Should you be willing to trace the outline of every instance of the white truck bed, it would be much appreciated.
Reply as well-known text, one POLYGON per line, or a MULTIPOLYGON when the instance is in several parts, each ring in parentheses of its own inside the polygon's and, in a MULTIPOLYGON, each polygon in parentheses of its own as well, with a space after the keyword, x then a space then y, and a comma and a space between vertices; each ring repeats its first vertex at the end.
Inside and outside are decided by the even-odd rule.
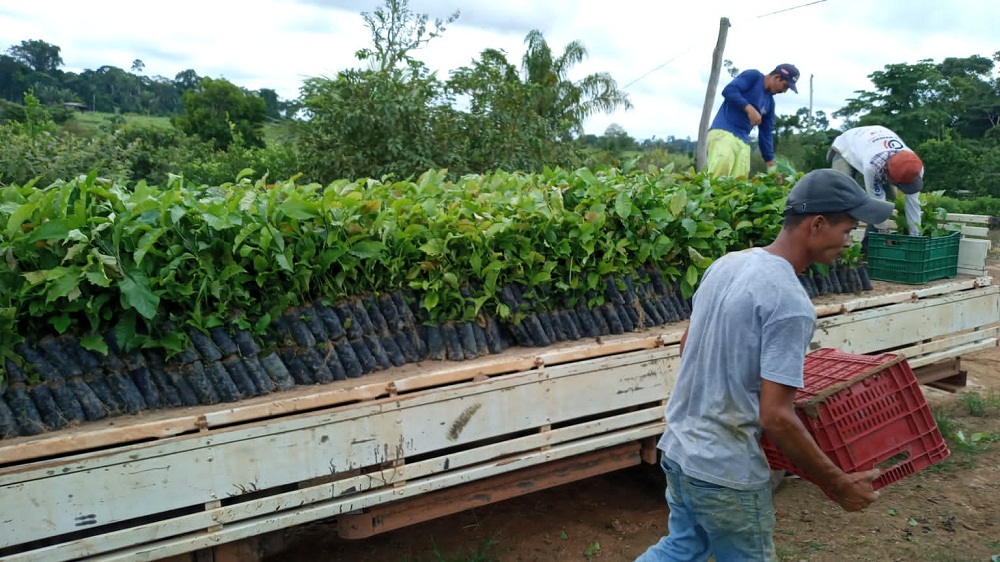
MULTIPOLYGON (((424 504, 425 518, 525 492, 524 487, 543 487, 654 459, 653 443, 663 429, 662 408, 672 388, 679 361, 678 344, 685 322, 627 335, 567 343, 542 349, 514 348, 505 353, 462 363, 427 362, 404 366, 361 378, 280 393, 232 404, 179 409, 86 424, 33 437, 0 441, 0 557, 4 560, 151 560, 184 555, 322 519, 338 517, 338 531, 345 536, 365 536, 421 520, 413 511, 396 507, 472 487, 480 493, 424 504)), ((1000 319, 1000 289, 987 277, 962 277, 918 286, 875 283, 876 291, 858 296, 831 296, 815 299, 819 321, 812 347, 834 347, 855 353, 893 351, 904 354, 923 381, 947 385, 961 374, 958 359, 963 354, 997 345, 1000 319)))

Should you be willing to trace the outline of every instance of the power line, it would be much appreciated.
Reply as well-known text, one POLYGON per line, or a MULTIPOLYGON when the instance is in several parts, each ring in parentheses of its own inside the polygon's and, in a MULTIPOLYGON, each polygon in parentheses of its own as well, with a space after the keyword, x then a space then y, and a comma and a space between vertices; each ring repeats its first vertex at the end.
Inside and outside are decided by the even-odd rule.
MULTIPOLYGON (((653 73, 661 69, 690 51, 694 49, 696 45, 692 44, 689 48, 648 71, 637 78, 624 85, 621 89, 625 90, 636 83, 653 73)), ((754 19, 760 19, 774 15, 826 2, 828 0, 817 0, 810 2, 771 12, 756 16, 754 19)))
POLYGON ((759 19, 773 15, 794 10, 797 9, 825 2, 826 0, 817 0, 812 2, 795 6, 788 8, 760 15, 754 19, 759 19))
POLYGON ((621 88, 624 90, 646 77, 676 60, 694 48, 692 44, 689 48, 661 64, 657 66, 628 83, 621 88))

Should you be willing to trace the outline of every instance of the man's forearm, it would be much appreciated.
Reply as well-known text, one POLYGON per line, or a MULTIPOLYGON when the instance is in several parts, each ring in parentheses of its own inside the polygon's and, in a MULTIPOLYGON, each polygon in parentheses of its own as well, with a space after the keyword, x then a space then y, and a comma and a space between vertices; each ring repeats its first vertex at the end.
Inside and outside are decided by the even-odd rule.
POLYGON ((844 471, 837 467, 819 447, 797 416, 788 414, 772 417, 765 423, 764 428, 768 435, 789 458, 795 464, 804 470, 824 487, 829 490, 835 490, 841 483, 845 475, 844 471))

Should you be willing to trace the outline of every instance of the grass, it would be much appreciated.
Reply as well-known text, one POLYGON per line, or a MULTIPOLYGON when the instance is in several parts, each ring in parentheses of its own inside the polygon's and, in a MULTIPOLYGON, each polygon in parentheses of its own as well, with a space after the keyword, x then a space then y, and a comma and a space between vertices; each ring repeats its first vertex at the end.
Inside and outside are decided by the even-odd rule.
MULTIPOLYGON (((151 116, 136 114, 119 114, 104 112, 86 112, 84 113, 75 113, 71 119, 63 124, 63 128, 81 136, 91 136, 100 132, 101 126, 113 120, 117 116, 124 119, 125 124, 144 127, 172 128, 170 118, 163 116, 151 116)), ((263 136, 266 145, 270 146, 278 142, 289 140, 292 136, 290 124, 286 123, 276 123, 266 122, 263 127, 263 136)))
MULTIPOLYGON (((453 554, 445 554, 441 552, 438 546, 432 536, 433 554, 434 558, 429 562, 494 562, 498 560, 488 555, 488 551, 494 547, 497 543, 492 537, 485 540, 474 550, 470 549, 467 553, 453 554)), ((409 562, 409 559, 405 559, 404 562, 409 562)))
MULTIPOLYGON (((933 415, 940 432, 949 444, 951 455, 946 459, 927 468, 931 471, 947 471, 953 469, 973 469, 976 465, 976 456, 990 449, 993 443, 1000 442, 1000 434, 986 431, 981 431, 979 427, 969 427, 961 420, 942 408, 933 408, 933 415)), ((991 389, 985 396, 978 392, 968 392, 959 397, 958 404, 961 408, 959 414, 966 414, 974 418, 985 418, 1000 414, 1000 394, 991 389)))
POLYGON ((983 417, 988 416, 992 413, 1000 414, 1000 396, 995 389, 990 389, 985 397, 981 396, 978 392, 968 392, 963 394, 960 400, 961 404, 965 407, 969 414, 976 417, 983 417))
MULTIPOLYGON (((111 120, 119 114, 103 112, 86 112, 74 114, 72 121, 83 131, 88 131, 92 134, 96 134, 100 130, 100 126, 111 120)), ((158 127, 167 128, 172 127, 169 117, 159 116, 150 116, 135 114, 121 114, 127 124, 148 127, 158 127)))

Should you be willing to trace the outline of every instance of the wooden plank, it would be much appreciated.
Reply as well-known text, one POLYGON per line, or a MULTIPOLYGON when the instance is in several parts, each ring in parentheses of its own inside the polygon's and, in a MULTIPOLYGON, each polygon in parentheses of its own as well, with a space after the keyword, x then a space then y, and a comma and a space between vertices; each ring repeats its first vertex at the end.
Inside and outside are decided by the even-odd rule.
POLYGON ((961 370, 961 357, 954 357, 939 362, 914 369, 914 374, 917 381, 922 384, 950 392, 955 392, 967 385, 967 372, 961 370))
POLYGON ((946 218, 946 222, 959 222, 971 224, 988 225, 997 220, 993 217, 988 215, 960 214, 962 213, 947 213, 946 218))
POLYGON ((662 345, 662 339, 658 334, 639 339, 607 343, 600 339, 588 347, 579 347, 542 353, 539 356, 540 363, 544 365, 555 365, 634 351, 656 348, 662 345))
MULTIPOLYGON (((167 557, 339 515, 403 498, 443 489, 459 484, 631 442, 663 433, 664 423, 657 422, 560 444, 549 450, 522 454, 509 458, 443 472, 438 458, 414 464, 429 476, 419 479, 411 479, 402 487, 381 486, 344 489, 336 482, 296 490, 211 511, 185 515, 88 538, 76 540, 6 557, 4 562, 31 562, 42 559, 53 562, 72 560, 113 561, 148 560, 167 557), (222 529, 214 532, 205 531, 206 524, 222 523, 222 529)), ((369 484, 375 480, 367 478, 369 484)))
MULTIPOLYGON (((989 226, 976 226, 979 224, 987 224, 985 223, 977 223, 963 224, 963 221, 949 220, 942 224, 941 227, 952 231, 959 230, 965 237, 984 239, 988 239, 990 230, 989 226)), ((851 238, 856 242, 860 242, 864 238, 865 228, 863 225, 851 231, 851 238)), ((895 232, 897 226, 895 221, 890 220, 888 228, 895 232)))
POLYGON ((616 447, 548 463, 506 474, 418 496, 412 499, 375 506, 361 513, 340 515, 336 521, 338 535, 343 538, 360 539, 491 503, 524 495, 533 492, 636 465, 641 462, 638 443, 633 442, 616 447))
POLYGON ((893 351, 905 356, 910 360, 932 353, 937 353, 948 349, 961 347, 971 343, 986 342, 996 342, 1000 334, 1000 326, 994 326, 955 335, 950 335, 893 351))
POLYGON ((906 360, 911 367, 920 367, 954 357, 958 357, 986 349, 997 347, 997 340, 992 341, 987 340, 966 344, 961 346, 922 356, 911 360, 906 360))
POLYGON ((837 348, 849 353, 868 353, 905 346, 966 330, 972 327, 994 324, 1000 316, 999 287, 990 286, 961 292, 941 295, 895 305, 862 310, 819 319, 811 348, 828 347, 837 348))
POLYGON ((0 548, 16 537, 25 542, 74 530, 79 516, 103 525, 199 504, 225 497, 236 497, 248 491, 268 489, 488 440, 546 425, 594 416, 665 399, 672 388, 678 359, 676 348, 663 348, 640 353, 550 367, 508 378, 497 378, 400 398, 382 399, 371 405, 341 408, 329 413, 299 416, 202 436, 195 435, 152 446, 120 452, 89 455, 72 462, 42 463, 0 473, 0 496, 12 510, 26 514, 14 523, 14 532, 0 536, 0 548))
MULTIPOLYGON (((819 318, 907 302, 911 302, 936 296, 955 293, 990 286, 993 279, 988 278, 964 279, 940 282, 935 284, 920 286, 872 296, 856 297, 846 301, 839 301, 832 303, 823 303, 824 297, 820 297, 815 307, 817 316, 819 318)), ((874 282, 880 285, 883 282, 874 282)))
POLYGON ((956 224, 947 224, 947 223, 941 226, 946 229, 953 231, 960 231, 964 237, 980 239, 989 239, 989 227, 984 227, 956 224))

